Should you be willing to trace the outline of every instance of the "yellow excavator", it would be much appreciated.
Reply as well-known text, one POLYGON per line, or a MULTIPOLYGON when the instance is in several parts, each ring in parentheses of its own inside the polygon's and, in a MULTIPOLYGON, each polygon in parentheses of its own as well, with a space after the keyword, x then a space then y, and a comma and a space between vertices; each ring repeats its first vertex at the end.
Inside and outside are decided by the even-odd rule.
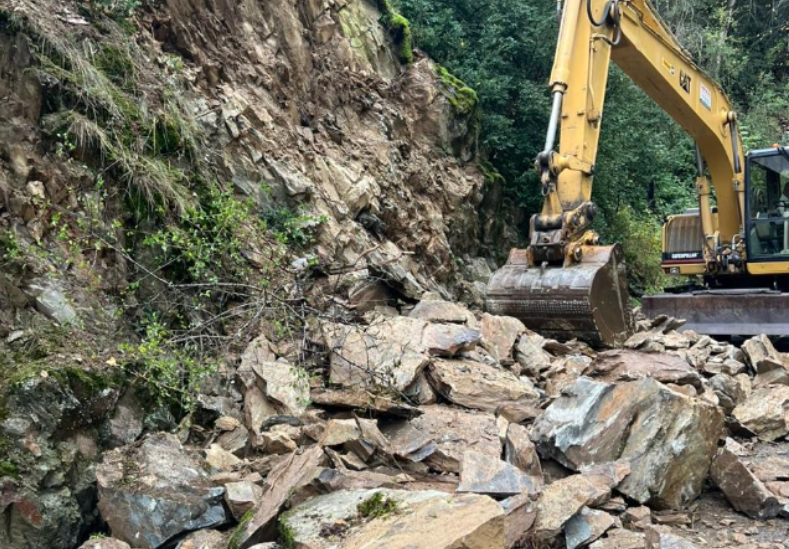
POLYGON ((670 217, 664 225, 662 267, 668 275, 700 275, 703 285, 677 293, 667 293, 643 299, 643 310, 649 317, 666 314, 688 320, 687 327, 712 335, 789 334, 789 286, 789 150, 778 145, 743 155, 736 112, 720 86, 697 66, 647 0, 565 0, 550 86, 553 102, 545 146, 536 161, 544 198, 542 211, 531 218, 529 248, 511 250, 507 264, 494 273, 488 286, 487 309, 493 313, 518 317, 534 330, 558 339, 578 338, 602 346, 621 344, 631 333, 632 321, 621 245, 602 246, 591 225, 597 210, 591 199, 609 68, 611 59, 686 131, 696 142, 698 208, 670 217), (558 131, 559 149, 554 151, 558 131))

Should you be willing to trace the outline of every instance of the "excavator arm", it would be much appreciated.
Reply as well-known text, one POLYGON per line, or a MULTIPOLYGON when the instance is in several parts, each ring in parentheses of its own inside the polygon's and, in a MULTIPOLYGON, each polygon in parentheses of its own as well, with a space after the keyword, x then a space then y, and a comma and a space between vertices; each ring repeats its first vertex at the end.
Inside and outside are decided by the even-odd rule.
POLYGON ((522 318, 529 326, 560 338, 576 336, 601 344, 618 344, 628 335, 630 324, 626 279, 619 246, 599 246, 599 236, 590 228, 596 213, 592 192, 610 63, 613 61, 696 141, 699 168, 696 182, 704 242, 705 272, 742 269, 744 197, 742 148, 737 129, 737 116, 723 90, 695 64, 656 13, 649 0, 566 0, 550 83, 553 104, 545 146, 535 162, 541 178, 544 201, 542 212, 531 219, 531 243, 527 250, 512 250, 508 264, 494 274, 488 289, 488 309, 522 318), (710 199, 710 184, 704 173, 705 160, 715 189, 718 215, 714 217, 710 199), (559 149, 554 151, 558 133, 559 149))

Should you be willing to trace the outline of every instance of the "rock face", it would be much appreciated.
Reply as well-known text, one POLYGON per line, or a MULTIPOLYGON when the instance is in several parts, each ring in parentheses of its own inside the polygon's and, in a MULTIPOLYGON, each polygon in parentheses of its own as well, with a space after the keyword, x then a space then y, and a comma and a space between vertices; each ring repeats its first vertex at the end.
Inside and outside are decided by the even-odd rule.
POLYGON ((434 549, 505 549, 504 524, 504 513, 498 503, 488 497, 470 494, 451 496, 441 492, 408 492, 389 490, 371 490, 367 491, 344 491, 314 498, 298 506, 286 514, 282 520, 283 527, 292 538, 295 546, 304 549, 434 549), (390 504, 393 509, 376 518, 375 514, 360 518, 360 510, 376 501, 390 504))
POLYGON ((466 360, 436 360, 429 367, 428 376, 435 389, 448 400, 463 407, 493 412, 503 403, 535 401, 539 396, 532 384, 525 379, 519 379, 506 370, 474 361, 466 360))
POLYGON ((173 435, 161 433, 149 436, 138 446, 120 448, 106 453, 97 471, 99 490, 99 510, 115 537, 136 547, 155 549, 179 534, 194 530, 222 525, 228 520, 221 500, 225 489, 211 486, 200 462, 187 454, 179 442, 173 435))
POLYGON ((710 466, 723 425, 723 416, 717 408, 705 402, 678 394, 651 378, 621 383, 602 383, 582 378, 565 389, 563 395, 551 405, 535 423, 531 436, 543 457, 551 457, 577 472, 584 466, 620 460, 629 462, 632 472, 616 489, 633 500, 659 508, 679 509, 698 495, 710 466))
POLYGON ((757 435, 761 440, 772 441, 789 433, 789 386, 770 386, 757 389, 743 402, 733 410, 732 417, 743 427, 757 435))

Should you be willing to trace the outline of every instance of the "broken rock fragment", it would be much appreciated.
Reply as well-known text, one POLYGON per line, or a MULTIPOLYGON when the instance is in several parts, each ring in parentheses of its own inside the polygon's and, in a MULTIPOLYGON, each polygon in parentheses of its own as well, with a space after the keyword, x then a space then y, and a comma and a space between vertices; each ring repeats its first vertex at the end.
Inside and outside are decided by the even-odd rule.
POLYGON ((320 446, 314 445, 299 451, 294 452, 275 466, 268 475, 259 504, 254 510, 254 514, 248 523, 242 525, 237 533, 238 549, 247 549, 254 544, 277 539, 276 519, 284 505, 295 491, 313 481, 321 473, 324 453, 320 446))
POLYGON ((425 327, 423 338, 423 345, 428 352, 434 356, 452 357, 460 352, 472 349, 480 340, 482 336, 481 332, 477 330, 463 326, 448 324, 431 324, 425 327))
POLYGON ((606 475, 588 474, 581 474, 570 476, 552 483, 542 491, 537 502, 537 513, 535 523, 533 527, 533 536, 540 541, 554 538, 560 535, 566 523, 584 507, 598 505, 605 502, 610 496, 612 488, 621 480, 621 476, 610 477, 606 475))
POLYGON ((512 464, 529 475, 541 482, 542 478, 542 471, 540 461, 535 446, 529 437, 528 430, 521 425, 515 424, 508 424, 505 439, 505 457, 506 461, 512 464))
POLYGON ((459 304, 451 302, 439 300, 424 300, 417 303, 408 315, 411 318, 418 319, 430 322, 463 324, 472 325, 476 323, 473 314, 466 308, 459 304))
POLYGON ((224 488, 212 486, 201 462, 187 453, 175 436, 163 432, 146 437, 139 445, 123 447, 107 452, 97 470, 100 513, 111 529, 113 536, 135 547, 154 549, 163 545, 176 536, 194 530, 219 526, 228 521, 222 502, 224 488))
POLYGON ((733 410, 732 417, 743 427, 765 441, 772 441, 784 436, 789 433, 789 386, 780 385, 759 388, 752 392, 750 396, 733 410))
POLYGON ((240 481, 238 482, 232 482, 225 485, 225 500, 231 512, 236 520, 240 520, 243 515, 254 507, 258 503, 263 492, 262 488, 250 481, 240 481))
POLYGON ((503 403, 536 401, 539 397, 533 385, 525 378, 518 378, 506 370, 474 361, 466 360, 435 360, 428 370, 428 377, 435 389, 448 400, 463 407, 493 412, 503 403))
POLYGON ((590 544, 599 538, 610 529, 616 527, 620 527, 619 520, 606 512, 583 507, 580 512, 572 517, 566 524, 564 529, 566 549, 574 549, 590 544))
POLYGON ((646 549, 698 549, 697 546, 684 538, 675 535, 669 532, 666 532, 657 528, 650 528, 645 533, 646 549))
POLYGON ((616 488, 624 495, 642 504, 646 503, 657 508, 679 509, 698 495, 708 472, 723 425, 723 416, 718 408, 704 401, 678 394, 650 377, 630 382, 601 383, 583 377, 564 390, 562 396, 552 403, 534 424, 531 437, 543 457, 551 458, 576 471, 586 466, 620 460, 629 462, 633 472, 616 488))
POLYGON ((464 453, 469 450, 499 458, 502 453, 502 445, 495 416, 489 413, 468 411, 436 405, 422 407, 423 415, 411 421, 411 425, 419 432, 434 442, 436 447, 424 462, 437 471, 459 473, 464 453))
POLYGON ((744 461, 746 453, 745 449, 733 439, 728 438, 724 447, 720 449, 712 465, 711 472, 711 478, 721 490, 735 509, 746 514, 752 518, 763 519, 775 517, 781 512, 782 505, 772 492, 765 485, 749 468, 744 461))
POLYGON ((506 364, 511 363, 515 360, 513 355, 515 345, 521 335, 527 331, 526 327, 520 320, 510 317, 490 315, 486 313, 482 317, 481 322, 481 326, 483 337, 483 344, 494 359, 501 363, 506 364))
POLYGON ((540 490, 541 479, 534 479, 516 467, 496 457, 469 451, 464 455, 461 467, 461 482, 457 489, 458 493, 468 492, 494 496, 507 497, 523 493, 530 494, 535 494, 540 490))

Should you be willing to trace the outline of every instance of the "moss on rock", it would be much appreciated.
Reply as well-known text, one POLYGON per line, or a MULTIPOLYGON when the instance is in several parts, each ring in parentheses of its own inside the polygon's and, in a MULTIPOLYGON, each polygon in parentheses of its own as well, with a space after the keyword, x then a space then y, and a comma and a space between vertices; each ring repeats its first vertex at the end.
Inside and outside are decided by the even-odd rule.
POLYGON ((436 64, 435 69, 437 74, 450 92, 448 99, 455 112, 460 115, 466 115, 470 114, 476 109, 478 102, 478 96, 475 90, 469 87, 461 80, 451 73, 444 67, 436 64))
POLYGON ((381 22, 387 29, 392 37, 397 47, 396 53, 400 61, 406 64, 413 64, 413 40, 410 22, 392 6, 390 0, 378 0, 378 7, 382 13, 381 22))

